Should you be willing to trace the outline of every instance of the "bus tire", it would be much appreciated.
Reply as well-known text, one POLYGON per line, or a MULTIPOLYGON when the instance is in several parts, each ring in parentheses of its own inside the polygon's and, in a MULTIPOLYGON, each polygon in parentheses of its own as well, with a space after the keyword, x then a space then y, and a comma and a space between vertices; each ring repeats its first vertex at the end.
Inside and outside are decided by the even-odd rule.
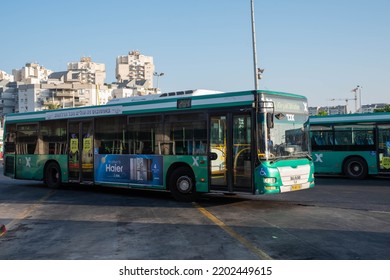
POLYGON ((61 185, 61 170, 57 162, 49 162, 46 167, 45 170, 45 182, 49 188, 59 188, 61 185))
POLYGON ((189 202, 195 200, 196 196, 195 187, 195 181, 193 173, 191 169, 187 167, 182 166, 174 170, 171 174, 169 180, 169 189, 172 195, 176 200, 181 201, 189 202))
POLYGON ((364 159, 363 159, 359 157, 351 157, 346 160, 343 165, 344 173, 346 176, 352 179, 363 179, 367 177, 368 171, 367 164, 364 159))

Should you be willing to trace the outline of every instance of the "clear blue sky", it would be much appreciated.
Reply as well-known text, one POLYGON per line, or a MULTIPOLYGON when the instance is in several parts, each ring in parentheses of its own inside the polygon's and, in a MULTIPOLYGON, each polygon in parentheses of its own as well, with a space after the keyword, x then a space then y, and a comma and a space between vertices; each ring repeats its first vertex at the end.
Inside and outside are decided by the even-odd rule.
MULTIPOLYGON (((157 71, 166 73, 159 81, 159 86, 165 91, 201 88, 230 91, 253 89, 253 77, 250 8, 250 0, 73 0, 61 1, 39 0, 2 1, 1 6, 2 39, 0 45, 0 69, 9 73, 24 66, 28 62, 36 62, 54 71, 65 71, 68 63, 78 61, 83 56, 91 56, 93 61, 106 64, 108 83, 115 81, 115 60, 118 55, 125 55, 132 50, 139 50, 142 54, 153 56, 157 71)), ((390 0, 320 0, 316 1, 302 0, 255 0, 255 8, 258 62, 260 67, 265 69, 259 88, 297 93, 308 96, 310 106, 346 104, 344 101, 328 101, 333 98, 353 98, 351 91, 357 85, 363 86, 362 103, 390 102, 390 0)))

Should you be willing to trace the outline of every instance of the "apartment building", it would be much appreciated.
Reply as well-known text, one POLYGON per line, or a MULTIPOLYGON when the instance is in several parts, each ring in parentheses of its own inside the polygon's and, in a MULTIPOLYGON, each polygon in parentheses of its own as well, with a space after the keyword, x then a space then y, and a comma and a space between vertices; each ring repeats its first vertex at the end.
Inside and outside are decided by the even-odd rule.
POLYGON ((16 82, 11 82, 8 80, 3 79, 1 80, 0 81, 0 116, 2 116, 6 114, 11 113, 17 112, 17 108, 18 96, 17 97, 18 89, 18 83, 16 82))
POLYGON ((20 69, 14 69, 12 70, 12 74, 14 78, 14 81, 19 82, 21 82, 27 84, 38 84, 42 82, 47 81, 48 77, 53 71, 47 69, 43 66, 42 66, 37 63, 26 63, 25 66, 20 69))
POLYGON ((106 104, 111 98, 111 90, 109 86, 104 85, 106 76, 105 68, 105 64, 97 63, 93 62, 90 57, 82 57, 79 62, 72 62, 68 63, 67 71, 54 72, 36 63, 28 63, 22 68, 17 70, 13 70, 13 75, 17 83, 16 90, 16 95, 14 88, 3 90, 2 99, 3 107, 2 114, 10 113, 8 103, 13 102, 14 107, 13 112, 21 112, 38 111, 50 109, 95 105, 106 104), (4 105, 7 103, 8 108, 4 105))
POLYGON ((67 69, 69 73, 67 81, 70 82, 85 84, 89 84, 104 85, 106 77, 106 73, 105 64, 93 62, 91 57, 82 57, 79 62, 72 62, 68 63, 67 69))
POLYGON ((329 106, 319 107, 309 107, 309 115, 312 116, 318 115, 321 112, 326 112, 327 115, 333 115, 342 114, 346 114, 347 112, 347 106, 345 105, 340 105, 336 106, 329 106))
POLYGON ((14 80, 14 79, 13 75, 11 75, 7 73, 4 71, 0 70, 0 81, 6 80, 10 82, 13 82, 14 80))
POLYGON ((4 71, 0 71, 0 116, 7 114, 7 113, 37 111, 60 108, 65 108, 106 104, 110 99, 149 94, 159 92, 153 86, 153 76, 154 70, 153 57, 143 55, 137 51, 131 51, 127 56, 118 56, 116 60, 116 72, 117 82, 109 85, 105 84, 106 74, 106 69, 105 64, 93 62, 91 57, 81 57, 80 61, 67 63, 67 71, 54 72, 36 63, 27 63, 20 69, 14 69, 11 76, 4 71))
POLYGON ((116 78, 117 82, 121 87, 125 87, 135 89, 139 95, 154 93, 157 91, 153 87, 153 74, 155 68, 153 62, 153 57, 149 56, 142 55, 139 51, 132 51, 127 54, 129 55, 119 56, 116 59, 116 78))
POLYGON ((84 106, 100 105, 108 102, 111 98, 111 89, 109 86, 94 84, 67 81, 66 76, 72 75, 68 72, 55 72, 50 75, 46 83, 21 85, 18 88, 18 111, 21 112, 38 111, 50 109, 65 108, 70 108, 84 106))
POLYGON ((384 108, 389 104, 385 103, 374 103, 376 104, 372 104, 362 105, 361 112, 364 113, 372 113, 376 110, 374 109, 382 109, 384 108))

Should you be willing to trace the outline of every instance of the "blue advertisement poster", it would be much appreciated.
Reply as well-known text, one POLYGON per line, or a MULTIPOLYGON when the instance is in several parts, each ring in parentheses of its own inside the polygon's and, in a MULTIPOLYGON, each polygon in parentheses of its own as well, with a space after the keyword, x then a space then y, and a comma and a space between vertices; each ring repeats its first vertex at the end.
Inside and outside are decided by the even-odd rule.
POLYGON ((94 165, 95 177, 95 181, 100 182, 107 182, 131 184, 153 185, 154 186, 158 185, 163 186, 163 160, 162 156, 152 155, 125 155, 107 154, 105 155, 95 154, 94 165))

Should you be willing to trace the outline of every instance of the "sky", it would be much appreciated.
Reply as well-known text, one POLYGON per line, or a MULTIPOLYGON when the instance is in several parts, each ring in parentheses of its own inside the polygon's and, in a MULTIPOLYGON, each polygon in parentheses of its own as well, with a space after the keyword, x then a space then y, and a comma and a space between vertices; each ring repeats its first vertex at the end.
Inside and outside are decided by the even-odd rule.
MULTIPOLYGON (((106 64, 107 83, 114 82, 116 57, 135 50, 154 58, 155 70, 165 75, 159 78, 159 86, 163 92, 191 89, 210 89, 228 91, 254 90, 253 59, 250 0, 71 0, 63 1, 41 0, 2 1, 0 13, 2 36, 0 47, 0 69, 11 74, 13 69, 20 69, 28 62, 36 62, 52 71, 66 71, 68 62, 78 62, 82 56, 90 56, 94 62, 106 64)), ((254 0, 258 67, 265 69, 259 84, 260 89, 289 92, 307 96, 310 106, 346 105, 346 98, 350 106, 354 107, 354 94, 350 91, 359 85, 362 93, 362 104, 381 103, 390 103, 390 0, 272 0, 254 0)))

